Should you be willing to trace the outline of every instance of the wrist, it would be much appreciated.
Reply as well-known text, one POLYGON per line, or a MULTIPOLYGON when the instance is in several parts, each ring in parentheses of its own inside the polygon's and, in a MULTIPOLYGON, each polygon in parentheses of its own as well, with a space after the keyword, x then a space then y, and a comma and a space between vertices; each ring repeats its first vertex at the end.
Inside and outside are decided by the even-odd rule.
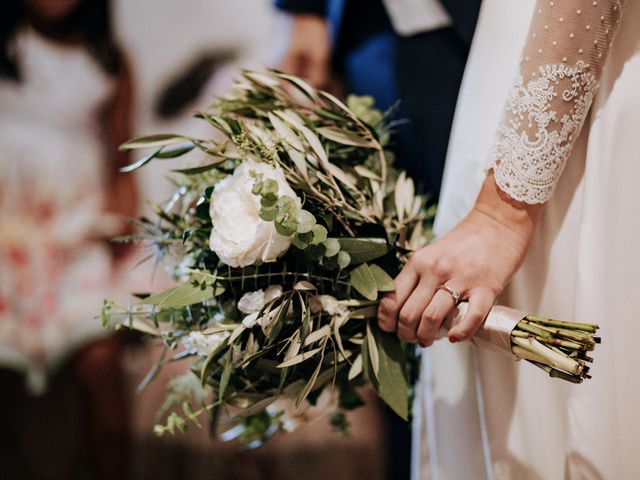
POLYGON ((544 206, 539 204, 534 205, 516 201, 510 197, 497 186, 492 172, 486 177, 474 207, 475 211, 490 218, 510 230, 528 244, 544 206))

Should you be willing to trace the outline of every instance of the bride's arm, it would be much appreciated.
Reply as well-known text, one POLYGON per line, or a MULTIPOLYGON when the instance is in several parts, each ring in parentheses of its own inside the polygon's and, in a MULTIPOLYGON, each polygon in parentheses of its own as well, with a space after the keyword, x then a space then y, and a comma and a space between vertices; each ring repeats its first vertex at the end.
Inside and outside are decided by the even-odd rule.
POLYGON ((524 257, 537 220, 545 202, 551 197, 591 106, 601 71, 620 19, 623 0, 538 0, 517 78, 509 97, 490 169, 473 211, 451 232, 433 244, 416 252, 396 280, 396 290, 382 300, 379 309, 379 325, 385 331, 396 331, 403 341, 430 345, 444 319, 454 307, 452 296, 437 286, 445 284, 460 293, 460 297, 469 301, 468 313, 463 321, 449 332, 449 339, 453 342, 467 339, 474 334, 524 257))

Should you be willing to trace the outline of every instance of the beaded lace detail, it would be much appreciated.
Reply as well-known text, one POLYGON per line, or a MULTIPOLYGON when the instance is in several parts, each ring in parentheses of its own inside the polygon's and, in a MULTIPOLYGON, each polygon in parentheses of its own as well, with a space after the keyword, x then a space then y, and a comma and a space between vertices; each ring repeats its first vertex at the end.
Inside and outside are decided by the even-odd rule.
POLYGON ((538 1, 519 72, 506 104, 505 117, 498 131, 498 137, 490 164, 498 187, 515 200, 531 204, 544 203, 551 197, 587 116, 598 88, 598 80, 620 18, 623 0, 586 1, 582 0, 538 1))

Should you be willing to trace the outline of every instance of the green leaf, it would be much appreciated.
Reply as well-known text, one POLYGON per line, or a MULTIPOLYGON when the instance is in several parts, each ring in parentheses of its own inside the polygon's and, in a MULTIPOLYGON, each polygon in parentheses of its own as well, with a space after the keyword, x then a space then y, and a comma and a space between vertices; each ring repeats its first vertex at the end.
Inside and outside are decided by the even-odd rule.
POLYGON ((296 150, 288 145, 284 145, 285 149, 289 157, 303 177, 304 179, 308 180, 308 170, 306 162, 305 154, 296 150))
POLYGON ((306 398, 312 390, 316 383, 321 370, 322 365, 324 357, 324 354, 323 354, 309 381, 307 383, 304 388, 300 393, 296 400, 295 406, 298 407, 306 398))
POLYGON ((369 359, 371 363, 373 373, 377 380, 379 377, 379 366, 380 358, 378 349, 375 338, 372 332, 371 326, 371 322, 367 322, 366 333, 368 348, 369 359))
POLYGON ((363 263, 352 271, 350 275, 351 286, 362 295, 369 300, 373 301, 377 299, 377 288, 375 279, 368 264, 363 263))
POLYGON ((213 163, 208 164, 194 167, 179 169, 173 169, 172 172, 180 173, 186 175, 194 175, 206 172, 217 168, 220 163, 221 163, 227 160, 223 158, 219 158, 213 163))
POLYGON ((348 187, 357 192, 357 187, 354 181, 350 176, 337 166, 333 164, 328 164, 327 168, 330 173, 341 182, 348 187))
POLYGON ((279 72, 274 72, 274 75, 287 81, 291 83, 312 100, 316 101, 317 97, 316 90, 306 82, 298 77, 286 74, 279 72))
POLYGON ((260 202, 261 206, 266 208, 273 207, 277 204, 278 198, 278 196, 274 193, 267 193, 262 195, 260 202))
POLYGON ((387 333, 380 330, 374 322, 371 326, 376 342, 379 356, 379 366, 378 379, 375 385, 374 385, 380 397, 402 418, 407 420, 409 412, 409 392, 406 374, 406 356, 402 345, 395 334, 387 333))
POLYGON ((327 324, 319 329, 309 334, 306 338, 302 347, 306 347, 310 345, 331 335, 331 326, 327 324))
POLYGON ((285 236, 290 236, 294 234, 295 232, 295 228, 287 224, 287 225, 281 222, 274 222, 274 225, 276 230, 278 234, 285 236))
POLYGON ((204 289, 199 285, 195 285, 191 281, 179 286, 170 288, 162 292, 149 296, 141 301, 142 304, 151 304, 163 308, 179 308, 198 303, 211 299, 223 293, 225 289, 221 284, 217 283, 211 284, 207 284, 204 289))
POLYGON ((351 256, 347 252, 340 250, 338 253, 338 265, 341 270, 342 270, 349 266, 351 262, 351 256))
POLYGON ((279 364, 277 368, 283 368, 292 366, 303 362, 311 358, 321 351, 324 350, 324 346, 322 346, 311 350, 303 352, 279 364))
POLYGON ((225 364, 224 369, 221 375, 220 382, 217 394, 217 402, 223 403, 224 399, 224 394, 226 390, 229 383, 232 371, 233 364, 232 359, 233 355, 230 349, 227 354, 227 358, 225 364))
POLYGON ((317 130, 321 135, 330 140, 344 145, 365 148, 374 148, 375 146, 368 140, 352 132, 336 127, 319 127, 317 130))
POLYGON ((325 169, 330 167, 328 156, 320 140, 316 134, 306 127, 302 127, 301 131, 303 135, 320 161, 320 163, 325 169))
POLYGON ((276 208, 270 207, 262 207, 260 210, 259 215, 262 220, 269 222, 273 221, 277 218, 278 214, 278 210, 276 208))
POLYGON ((196 144, 193 142, 188 142, 163 148, 157 156, 157 158, 164 159, 175 158, 185 154, 189 152, 195 148, 196 144))
POLYGON ((341 101, 333 95, 325 91, 319 91, 318 93, 323 97, 328 100, 336 106, 337 106, 346 113, 352 118, 355 119, 354 113, 341 101))
POLYGON ((311 232, 316 222, 315 216, 306 210, 299 210, 296 214, 297 227, 296 229, 297 233, 302 234, 309 232, 311 232))
POLYGON ((209 377, 209 376, 217 364, 216 363, 228 348, 229 346, 229 339, 225 339, 220 345, 209 354, 204 363, 201 370, 200 377, 201 385, 205 386, 209 377))
MULTIPOLYGON (((269 179, 264 180, 262 183, 261 193, 264 197, 265 196, 269 194, 276 194, 278 191, 278 183, 274 180, 269 178, 269 179)), ((277 201, 277 196, 274 201, 274 202, 277 201)))
POLYGON ((362 355, 358 355, 354 361, 348 373, 348 380, 352 380, 362 373, 363 369, 363 359, 362 355))
POLYGON ((317 245, 324 242, 327 238, 328 233, 326 228, 319 224, 317 224, 312 227, 313 239, 311 242, 312 245, 317 245))
POLYGON ((343 251, 350 255, 351 264, 355 265, 373 260, 383 256, 389 252, 390 248, 384 240, 372 238, 373 239, 359 238, 340 238, 339 240, 342 252, 343 251))
POLYGON ((309 244, 308 237, 310 235, 311 239, 313 235, 307 234, 299 234, 297 233, 293 235, 292 240, 292 244, 297 248, 301 250, 303 250, 307 248, 309 244))
POLYGON ((392 277, 387 274, 387 272, 377 265, 371 264, 369 267, 374 278, 376 284, 377 290, 383 292, 387 292, 395 290, 395 283, 392 277))
POLYGON ((122 167, 119 171, 123 173, 127 173, 131 172, 140 168, 148 163, 156 157, 160 151, 159 149, 147 155, 146 155, 137 161, 131 164, 122 167))
POLYGON ((337 255, 340 250, 340 244, 337 239, 333 238, 327 238, 324 243, 324 244, 326 248, 326 254, 325 252, 326 257, 332 257, 336 255, 337 255))
POLYGON ((275 130, 280 137, 281 140, 293 148, 301 152, 304 152, 304 147, 300 139, 290 127, 283 121, 271 112, 268 112, 269 119, 275 130))
POLYGON ((120 150, 127 150, 144 148, 159 147, 176 144, 185 140, 189 140, 188 138, 180 135, 170 134, 157 134, 135 138, 126 142, 120 146, 120 150))

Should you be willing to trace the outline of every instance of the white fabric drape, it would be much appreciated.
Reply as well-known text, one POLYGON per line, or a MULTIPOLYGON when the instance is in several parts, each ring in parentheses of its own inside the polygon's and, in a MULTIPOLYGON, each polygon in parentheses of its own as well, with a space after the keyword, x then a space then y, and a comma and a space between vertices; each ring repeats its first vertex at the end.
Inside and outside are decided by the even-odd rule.
MULTIPOLYGON (((638 164, 640 111, 640 2, 627 2, 620 28, 602 73, 599 91, 553 195, 547 205, 527 258, 499 303, 562 319, 600 323, 604 340, 595 353, 594 379, 577 386, 549 378, 530 365, 512 362, 492 352, 441 342, 427 352, 423 363, 424 371, 420 409, 431 416, 415 430, 423 433, 417 450, 426 451, 416 469, 416 478, 454 480, 460 478, 523 479, 640 479, 640 458, 633 450, 640 442, 640 412, 633 406, 640 392, 640 380, 633 367, 634 347, 640 341, 639 308, 634 300, 640 290, 640 257, 635 252, 640 242, 640 218, 634 211, 635 190, 640 183, 640 168, 638 164)), ((440 236, 464 217, 473 204, 485 173, 485 168, 526 37, 536 2, 513 2, 505 0, 485 0, 456 113, 436 228, 440 236)), ((584 8, 598 2, 557 0, 584 8)))

